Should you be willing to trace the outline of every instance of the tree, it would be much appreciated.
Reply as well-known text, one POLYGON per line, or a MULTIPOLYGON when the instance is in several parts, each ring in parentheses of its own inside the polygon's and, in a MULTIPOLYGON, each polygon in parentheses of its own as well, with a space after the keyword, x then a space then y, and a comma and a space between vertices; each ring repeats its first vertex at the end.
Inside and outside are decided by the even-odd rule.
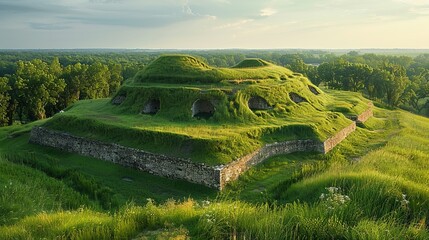
POLYGON ((415 109, 417 113, 421 113, 421 112, 429 103, 429 69, 420 68, 416 72, 417 75, 413 75, 410 80, 410 83, 405 91, 408 101, 409 105, 410 105, 415 109))
POLYGON ((8 91, 11 90, 10 86, 8 85, 9 81, 10 80, 6 77, 0 77, 0 126, 2 126, 6 125, 9 121, 7 111, 8 111, 8 107, 10 98, 8 91))
POLYGON ((372 68, 365 64, 354 64, 348 63, 343 67, 342 68, 341 67, 342 71, 340 74, 343 81, 343 89, 346 90, 358 92, 364 90, 365 84, 370 78, 371 74, 373 70, 372 68))
POLYGON ((318 68, 318 74, 322 82, 323 81, 329 88, 336 89, 344 89, 344 84, 343 79, 342 79, 344 71, 345 73, 344 68, 349 64, 342 59, 337 59, 336 61, 332 62, 326 62, 321 64, 318 68))
POLYGON ((373 99, 383 99, 385 95, 383 83, 389 78, 389 73, 385 70, 380 69, 378 68, 374 68, 369 78, 367 79, 366 80, 365 84, 365 88, 369 97, 373 99))
POLYGON ((35 59, 29 62, 19 61, 17 64, 17 71, 12 77, 13 90, 16 95, 14 97, 17 102, 18 115, 21 121, 23 120, 23 114, 25 113, 30 120, 42 119, 46 117, 46 108, 47 104, 57 104, 59 94, 64 90, 65 84, 64 80, 57 77, 51 72, 49 66, 44 62, 38 59, 35 59))
POLYGON ((392 106, 398 106, 401 100, 400 99, 406 88, 410 82, 406 74, 405 68, 401 66, 389 63, 386 63, 380 68, 388 72, 386 79, 382 79, 384 80, 382 85, 385 93, 387 103, 392 106))
POLYGON ((110 72, 108 67, 100 62, 96 62, 88 67, 84 79, 81 83, 81 92, 80 99, 92 99, 108 97, 109 95, 109 88, 110 72))
POLYGON ((79 63, 65 67, 61 76, 62 79, 64 79, 66 86, 64 90, 60 95, 59 104, 59 109, 63 109, 72 104, 80 99, 80 94, 82 90, 82 82, 85 82, 86 72, 88 68, 88 65, 79 63))
POLYGON ((110 74, 109 85, 109 96, 113 95, 119 88, 122 82, 123 82, 122 71, 122 67, 121 65, 116 63, 113 63, 109 65, 110 74))

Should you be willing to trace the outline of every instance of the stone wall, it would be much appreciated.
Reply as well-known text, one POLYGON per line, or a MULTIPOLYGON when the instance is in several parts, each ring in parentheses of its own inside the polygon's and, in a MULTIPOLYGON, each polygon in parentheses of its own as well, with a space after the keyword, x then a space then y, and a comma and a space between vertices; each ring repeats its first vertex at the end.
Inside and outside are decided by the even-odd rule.
MULTIPOLYGON (((156 175, 185 180, 221 190, 228 182, 235 180, 244 172, 253 166, 275 155, 284 154, 300 151, 315 151, 323 153, 327 153, 343 140, 351 133, 356 130, 356 121, 351 124, 323 142, 312 140, 298 140, 268 144, 257 150, 226 165, 214 166, 214 167, 192 162, 191 160, 172 157, 160 154, 156 154, 115 144, 102 142, 88 139, 40 127, 36 127, 32 129, 30 137, 30 142, 46 146, 54 147, 62 150, 109 161, 148 172, 156 175)), ((357 121, 366 121, 372 114, 372 107, 357 117, 357 121)))
POLYGON ((323 145, 320 141, 310 140, 294 140, 296 141, 291 141, 269 144, 239 159, 224 166, 220 170, 220 188, 222 189, 228 182, 236 180, 241 174, 253 166, 265 160, 270 157, 277 155, 290 153, 300 151, 315 151, 324 152, 323 145))
POLYGON ((327 139, 323 144, 324 153, 326 153, 333 149, 334 147, 342 141, 350 134, 356 130, 356 122, 354 122, 348 126, 337 133, 333 136, 327 139))
POLYGON ((362 123, 363 123, 369 119, 369 118, 373 116, 373 106, 374 106, 372 102, 371 101, 368 105, 369 108, 365 111, 359 115, 357 116, 356 121, 362 123))
POLYGON ((125 166, 134 168, 149 172, 156 175, 173 178, 181 179, 215 188, 219 188, 219 171, 212 167, 202 164, 194 163, 189 160, 171 157, 159 154, 154 154, 144 151, 110 143, 106 143, 87 139, 56 131, 50 130, 40 127, 36 127, 31 130, 30 142, 46 146, 54 147, 65 151, 72 152, 91 157, 120 164, 125 166))

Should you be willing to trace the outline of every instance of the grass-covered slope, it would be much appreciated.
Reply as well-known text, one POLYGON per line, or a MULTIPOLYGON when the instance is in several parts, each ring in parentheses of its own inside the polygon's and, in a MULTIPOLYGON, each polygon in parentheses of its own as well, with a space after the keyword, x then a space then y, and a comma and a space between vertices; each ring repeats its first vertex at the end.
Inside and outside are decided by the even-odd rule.
POLYGON ((155 78, 149 77, 147 83, 138 82, 139 74, 136 75, 135 82, 123 86, 111 100, 107 99, 82 101, 56 116, 44 125, 49 128, 103 141, 116 143, 152 152, 190 159, 197 162, 213 165, 225 164, 252 152, 267 143, 300 139, 311 139, 323 141, 351 123, 348 117, 359 114, 368 108, 368 101, 358 94, 349 92, 338 93, 335 97, 325 93, 311 83, 308 79, 285 68, 273 65, 262 60, 253 59, 243 61, 241 68, 215 69, 210 67, 190 56, 175 55, 160 57, 141 72, 152 76, 157 71, 178 79, 187 74, 192 77, 200 76, 203 81, 208 75, 197 75, 206 71, 231 71, 235 74, 242 71, 250 75, 243 79, 233 78, 210 84, 189 83, 183 84, 161 83, 155 78), (213 116, 206 118, 194 117, 194 104, 199 101, 209 102, 213 109, 213 116), (151 100, 160 103, 155 114, 141 114, 151 100), (260 70, 277 77, 276 72, 289 75, 284 81, 280 78, 266 79, 259 76, 260 70), (256 98, 263 98, 265 109, 251 109, 250 102, 256 98), (123 99, 120 103, 114 104, 116 98, 123 99))
MULTIPOLYGON (((78 239, 165 239, 172 238, 185 239, 189 236, 193 239, 395 239, 429 239, 429 225, 426 220, 429 213, 429 164, 429 120, 406 112, 377 109, 374 117, 359 127, 357 131, 327 155, 308 153, 291 154, 274 158, 248 172, 222 196, 186 200, 182 201, 172 200, 161 203, 146 200, 146 204, 123 205, 120 210, 103 211, 85 207, 78 210, 45 212, 38 210, 27 217, 19 216, 14 220, 0 226, 0 239, 53 239, 57 238, 78 239)), ((28 145, 22 140, 29 137, 24 129, 16 129, 10 139, 3 138, 0 130, 0 152, 27 151, 55 156, 45 148, 28 145)), ((9 196, 9 201, 19 202, 21 194, 17 193, 9 196)), ((103 184, 120 184, 106 176, 103 184)), ((0 168, 0 176, 10 177, 4 168, 0 168)), ((28 168, 22 172, 17 168, 16 172, 21 176, 32 169, 28 168)), ((105 170, 117 166, 99 161, 106 165, 105 170)), ((146 198, 154 196, 147 193, 138 198, 146 198)), ((87 165, 82 165, 81 171, 87 170, 87 165)), ((58 158, 70 156, 57 154, 58 158)), ((151 188, 149 184, 140 188, 151 188)), ((59 161, 66 165, 69 161, 59 161)), ((153 194, 162 194, 154 190, 153 194)))
POLYGON ((280 67, 259 59, 245 60, 233 68, 217 68, 209 66, 200 60, 192 56, 184 55, 164 55, 155 60, 135 75, 134 81, 136 84, 143 83, 194 83, 198 84, 203 83, 217 83, 223 80, 264 79, 268 79, 285 80, 289 78, 293 78, 293 72, 287 69, 280 67))
POLYGON ((232 68, 250 68, 263 67, 271 65, 270 63, 261 59, 253 58, 249 58, 251 59, 246 59, 242 61, 232 68))
MULTIPOLYGON (((331 111, 323 105, 323 101, 338 101, 327 94, 314 101, 297 104, 288 99, 287 94, 282 95, 280 91, 265 91, 256 87, 247 89, 248 93, 239 93, 234 99, 230 99, 221 91, 213 90, 213 93, 204 96, 208 98, 218 96, 215 115, 208 119, 200 119, 192 118, 191 107, 193 102, 200 97, 198 89, 157 88, 141 91, 137 88, 123 88, 122 91, 127 91, 127 100, 119 107, 111 104, 109 99, 83 101, 78 103, 63 113, 57 115, 44 125, 49 128, 108 142, 113 142, 128 146, 142 149, 147 151, 192 159, 194 161, 215 165, 228 162, 249 153, 267 143, 299 139, 318 139, 322 141, 352 123, 341 113, 331 111), (247 106, 247 101, 251 95, 252 91, 258 92, 275 106, 269 110, 252 112, 247 106), (139 112, 151 91, 155 92, 162 102, 162 109, 155 115, 139 114, 139 112), (274 100, 284 97, 286 103, 275 103, 274 100)), ((363 110, 367 107, 366 102, 356 94, 351 94, 346 99, 355 99, 363 110)), ((347 114, 353 114, 352 103, 347 114)))

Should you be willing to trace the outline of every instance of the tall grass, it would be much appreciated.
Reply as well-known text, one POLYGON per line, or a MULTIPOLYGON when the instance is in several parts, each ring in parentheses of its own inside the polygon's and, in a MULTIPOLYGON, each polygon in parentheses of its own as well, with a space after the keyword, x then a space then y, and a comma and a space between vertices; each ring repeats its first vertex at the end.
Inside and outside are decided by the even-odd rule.
MULTIPOLYGON (((41 172, 52 178, 46 182, 51 182, 56 180, 60 180, 65 185, 97 202, 101 206, 105 209, 114 209, 118 207, 118 203, 113 192, 110 188, 103 186, 91 177, 82 173, 75 169, 68 169, 60 166, 57 159, 35 154, 29 154, 24 153, 20 154, 12 154, 4 155, 4 159, 19 165, 17 166, 28 166, 41 172)), ((76 201, 74 205, 75 208, 80 206, 79 198, 75 198, 76 201)), ((65 198, 74 201, 72 197, 68 198, 65 198)), ((40 184, 44 184, 42 180, 40 184)))
POLYGON ((415 224, 409 226, 398 224, 394 218, 378 219, 364 218, 350 214, 351 206, 345 206, 332 210, 326 209, 321 202, 313 205, 303 204, 290 204, 283 206, 253 205, 237 201, 205 202, 197 203, 191 200, 178 203, 171 201, 163 204, 157 205, 150 201, 146 205, 141 207, 129 205, 115 214, 103 214, 84 209, 71 212, 60 212, 52 214, 41 214, 23 219, 14 225, 0 227, 0 236, 5 239, 49 238, 83 239, 124 239, 131 238, 143 232, 159 229, 170 229, 185 228, 190 236, 196 239, 362 239, 375 237, 381 239, 426 239, 429 235, 421 226, 415 224))
POLYGON ((86 196, 74 190, 66 184, 41 172, 21 164, 16 164, 6 160, 4 156, 0 156, 0 225, 7 224, 11 224, 26 216, 34 214, 43 211, 49 212, 67 209, 76 209, 81 206, 96 207, 86 196))

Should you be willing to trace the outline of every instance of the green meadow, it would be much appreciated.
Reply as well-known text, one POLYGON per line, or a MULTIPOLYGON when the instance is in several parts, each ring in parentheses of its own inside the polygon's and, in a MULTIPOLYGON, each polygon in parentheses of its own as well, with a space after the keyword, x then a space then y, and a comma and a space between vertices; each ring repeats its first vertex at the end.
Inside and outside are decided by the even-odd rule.
MULTIPOLYGON (((427 218, 429 211, 428 165, 429 155, 429 120, 403 111, 376 108, 375 115, 327 155, 315 153, 296 153, 274 157, 244 174, 239 180, 229 185, 225 191, 218 193, 210 189, 181 181, 166 179, 101 161, 26 143, 31 125, 5 127, 0 130, 0 146, 1 156, 0 167, 1 215, 0 238, 5 239, 37 239, 41 238, 78 239, 184 239, 188 238, 199 239, 425 239, 429 237, 427 218)), ((36 121, 33 125, 44 124, 36 121)))

